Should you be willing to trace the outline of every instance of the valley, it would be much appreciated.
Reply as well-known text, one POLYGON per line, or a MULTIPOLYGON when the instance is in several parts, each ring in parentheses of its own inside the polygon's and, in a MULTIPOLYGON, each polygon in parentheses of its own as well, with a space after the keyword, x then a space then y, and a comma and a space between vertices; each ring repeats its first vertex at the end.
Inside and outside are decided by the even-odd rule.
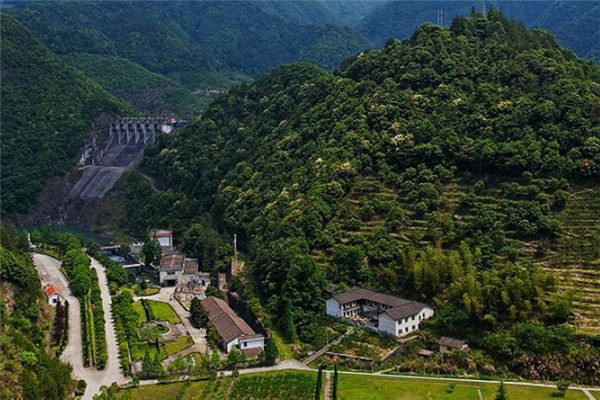
POLYGON ((600 399, 600 88, 598 2, 526 1, 302 1, 58 2, 11 2, 0 6, 1 53, 0 139, 0 400, 125 400, 155 398, 170 400, 370 399, 431 400, 600 399))

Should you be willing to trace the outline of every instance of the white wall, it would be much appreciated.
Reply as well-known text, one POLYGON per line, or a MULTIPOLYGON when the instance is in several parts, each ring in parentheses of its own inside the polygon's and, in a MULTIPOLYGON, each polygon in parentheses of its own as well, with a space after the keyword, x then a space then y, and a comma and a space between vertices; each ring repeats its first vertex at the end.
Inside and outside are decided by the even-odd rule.
POLYGON ((247 339, 247 340, 243 339, 243 338, 239 340, 239 346, 241 350, 255 348, 264 348, 264 337, 256 337, 258 338, 247 339))
POLYGON ((335 298, 331 298, 327 300, 326 301, 326 310, 327 314, 333 316, 338 317, 342 317, 342 314, 340 309, 340 305, 337 300, 333 299, 335 298))
POLYGON ((60 303, 64 303, 64 298, 60 295, 61 294, 55 293, 48 298, 48 304, 54 306, 56 306, 60 301, 60 303))
POLYGON ((172 246, 172 242, 171 237, 158 237, 157 239, 161 247, 170 247, 172 246))

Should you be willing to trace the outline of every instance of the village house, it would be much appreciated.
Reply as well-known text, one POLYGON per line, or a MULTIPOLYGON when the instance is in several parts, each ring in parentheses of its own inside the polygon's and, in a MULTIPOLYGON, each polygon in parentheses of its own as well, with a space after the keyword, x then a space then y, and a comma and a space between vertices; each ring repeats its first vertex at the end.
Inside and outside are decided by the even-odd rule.
POLYGON ((362 288, 355 287, 348 291, 335 295, 326 301, 326 310, 327 314, 337 317, 363 322, 372 328, 380 332, 384 332, 394 336, 404 336, 419 329, 420 324, 425 320, 433 316, 434 312, 432 308, 424 304, 362 288))
POLYGON ((185 257, 181 253, 174 251, 169 252, 163 252, 159 267, 159 282, 161 286, 174 286, 180 278, 183 272, 185 257))
POLYGON ((445 354, 457 351, 469 352, 469 347, 466 341, 449 337, 443 336, 438 340, 440 354, 445 354))
POLYGON ((57 287, 50 283, 51 284, 47 284, 43 289, 43 293, 44 292, 48 299, 48 304, 52 306, 56 306, 57 304, 62 303, 61 304, 65 302, 65 299, 57 287))
POLYGON ((203 308, 208 312, 210 324, 214 326, 221 339, 221 345, 224 351, 228 353, 234 348, 239 349, 249 356, 254 356, 259 354, 264 347, 264 335, 256 333, 247 323, 234 312, 224 300, 217 298, 213 296, 209 296, 201 301, 203 308))
POLYGON ((173 230, 169 229, 155 229, 150 232, 152 238, 156 238, 162 248, 171 248, 174 246, 173 241, 173 230))

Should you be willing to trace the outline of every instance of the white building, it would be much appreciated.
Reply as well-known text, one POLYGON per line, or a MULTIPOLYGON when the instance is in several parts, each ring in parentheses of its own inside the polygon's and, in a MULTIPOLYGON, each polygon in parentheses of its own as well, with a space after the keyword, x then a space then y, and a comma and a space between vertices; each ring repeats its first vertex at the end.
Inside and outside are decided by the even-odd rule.
POLYGON ((183 273, 185 258, 183 255, 177 252, 163 252, 159 268, 159 282, 161 286, 175 286, 178 280, 179 280, 183 273))
POLYGON ((209 321, 215 328, 221 339, 221 344, 224 350, 228 353, 235 347, 249 355, 257 355, 264 347, 264 335, 256 333, 247 323, 234 312, 224 300, 211 296, 201 301, 202 306, 209 313, 209 321))
POLYGON ((337 317, 349 319, 367 319, 373 329, 396 336, 404 336, 414 331, 418 330, 421 322, 433 316, 434 312, 432 308, 424 304, 376 292, 366 289, 354 287, 349 291, 334 296, 326 301, 326 310, 327 314, 337 317))
POLYGON ((61 293, 58 288, 57 288, 52 284, 50 283, 43 288, 43 290, 48 299, 48 304, 52 306, 57 306, 57 304, 61 303, 61 304, 65 302, 65 298, 64 297, 61 293))
POLYGON ((161 247, 166 248, 164 247, 171 248, 173 247, 173 230, 169 229, 155 229, 151 231, 151 237, 156 238, 158 241, 161 247))

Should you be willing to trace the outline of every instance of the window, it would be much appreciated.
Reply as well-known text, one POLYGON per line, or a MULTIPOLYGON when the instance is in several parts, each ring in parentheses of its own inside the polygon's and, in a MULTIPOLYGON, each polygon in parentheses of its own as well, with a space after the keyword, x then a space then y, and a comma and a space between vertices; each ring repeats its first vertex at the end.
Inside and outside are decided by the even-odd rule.
POLYGON ((244 342, 244 347, 247 347, 248 343, 246 342, 244 342))

